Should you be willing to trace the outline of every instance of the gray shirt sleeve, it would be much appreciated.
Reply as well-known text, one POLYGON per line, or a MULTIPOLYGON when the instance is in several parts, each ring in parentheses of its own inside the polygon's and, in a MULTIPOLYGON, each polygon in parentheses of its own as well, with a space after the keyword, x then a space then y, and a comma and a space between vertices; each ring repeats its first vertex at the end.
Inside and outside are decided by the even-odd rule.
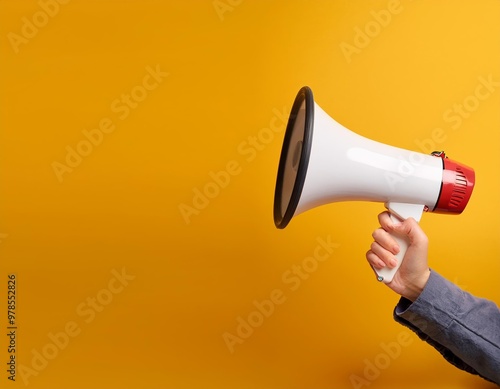
POLYGON ((422 293, 413 303, 405 298, 401 298, 394 311, 394 319, 412 330, 422 339, 438 350, 446 360, 457 367, 470 373, 478 375, 488 380, 500 385, 500 311, 496 304, 486 299, 476 297, 458 287, 432 270, 430 277, 422 293))

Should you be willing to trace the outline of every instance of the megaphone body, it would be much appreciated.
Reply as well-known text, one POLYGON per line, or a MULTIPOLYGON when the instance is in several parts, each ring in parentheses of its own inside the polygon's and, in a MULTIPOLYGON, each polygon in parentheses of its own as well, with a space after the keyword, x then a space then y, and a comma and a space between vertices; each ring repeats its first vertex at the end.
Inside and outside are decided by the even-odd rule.
MULTIPOLYGON (((423 211, 458 214, 463 211, 471 195, 475 180, 474 170, 450 159, 442 152, 435 152, 430 155, 391 146, 365 138, 345 128, 329 116, 315 103, 310 88, 304 86, 297 95, 288 122, 279 164, 274 201, 274 221, 277 228, 285 228, 293 217, 308 210, 328 203, 344 201, 368 201, 384 203, 395 221, 412 217, 419 222, 423 211)), ((398 265, 391 269, 375 270, 379 281, 390 282, 401 265, 408 243, 398 237, 394 236, 400 246, 400 251, 397 256, 398 265)))

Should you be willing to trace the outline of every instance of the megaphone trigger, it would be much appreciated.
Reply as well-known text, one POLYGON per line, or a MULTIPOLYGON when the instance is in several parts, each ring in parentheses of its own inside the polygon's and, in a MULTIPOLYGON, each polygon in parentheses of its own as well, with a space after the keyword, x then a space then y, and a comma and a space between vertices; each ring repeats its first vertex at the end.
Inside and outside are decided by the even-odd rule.
POLYGON ((414 218, 418 222, 419 222, 426 206, 422 204, 413 204, 393 202, 386 202, 385 206, 391 214, 397 217, 402 221, 410 217, 414 218))

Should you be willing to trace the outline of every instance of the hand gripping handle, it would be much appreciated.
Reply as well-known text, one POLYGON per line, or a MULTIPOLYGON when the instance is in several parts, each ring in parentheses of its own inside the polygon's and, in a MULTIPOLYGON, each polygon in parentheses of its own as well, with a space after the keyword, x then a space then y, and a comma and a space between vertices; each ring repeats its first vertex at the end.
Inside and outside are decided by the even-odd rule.
MULTIPOLYGON (((417 222, 419 222, 425 207, 424 205, 388 202, 385 205, 391 215, 391 221, 394 223, 399 223, 412 216, 417 222)), ((396 256, 397 265, 393 268, 385 267, 379 270, 378 269, 374 269, 377 276, 377 280, 386 283, 392 282, 394 276, 401 265, 404 257, 409 245, 409 240, 405 237, 397 236, 391 233, 391 235, 396 241, 399 246, 400 250, 396 256)))

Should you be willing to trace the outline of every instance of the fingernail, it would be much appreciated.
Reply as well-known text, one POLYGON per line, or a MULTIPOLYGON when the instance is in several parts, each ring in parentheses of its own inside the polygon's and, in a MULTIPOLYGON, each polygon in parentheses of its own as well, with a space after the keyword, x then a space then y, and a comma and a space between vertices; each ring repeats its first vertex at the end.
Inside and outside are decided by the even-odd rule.
POLYGON ((394 245, 392 249, 392 252, 395 254, 397 254, 400 250, 398 245, 394 245))
POLYGON ((396 267, 398 263, 397 260, 393 259, 391 259, 390 263, 392 267, 396 267))

